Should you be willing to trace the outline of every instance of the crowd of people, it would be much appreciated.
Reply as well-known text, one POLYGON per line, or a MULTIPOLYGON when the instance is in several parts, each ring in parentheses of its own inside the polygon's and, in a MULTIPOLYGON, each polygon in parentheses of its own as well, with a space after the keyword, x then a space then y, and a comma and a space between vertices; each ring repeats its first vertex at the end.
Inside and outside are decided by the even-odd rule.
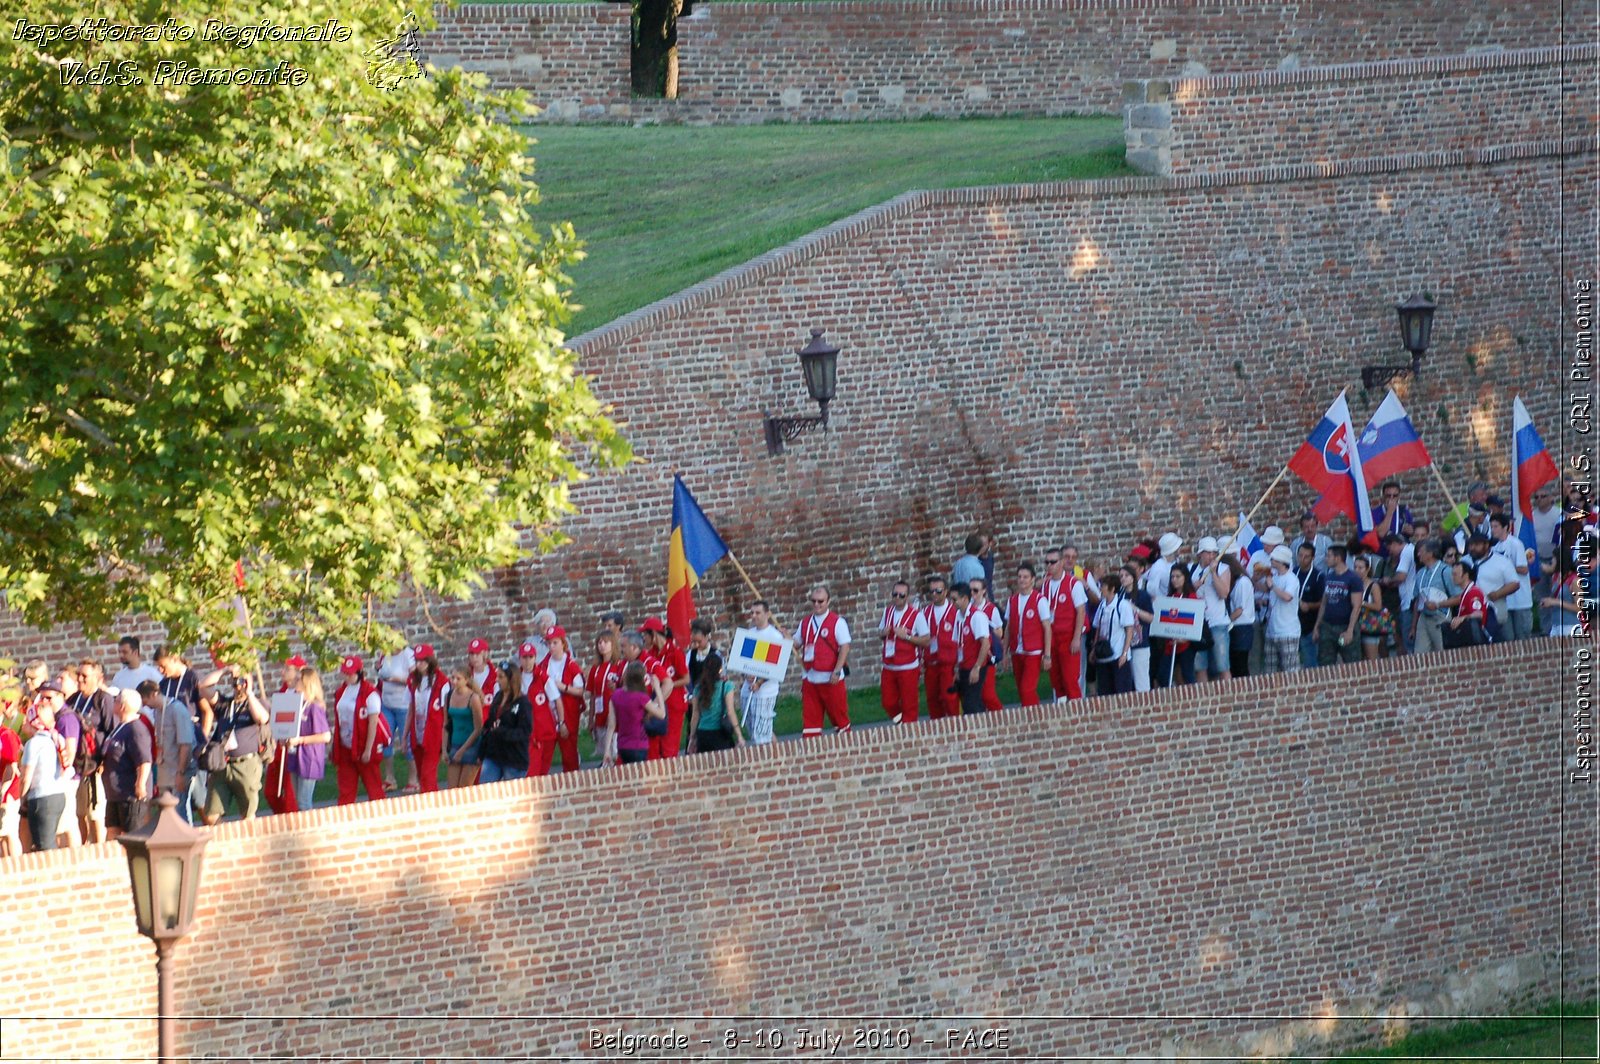
MULTIPOLYGON (((93 657, 54 672, 43 660, 28 664, 0 729, 0 848, 9 853, 108 840, 145 822, 154 794, 173 791, 186 818, 214 823, 230 812, 253 818, 263 799, 276 815, 309 808, 331 761, 339 803, 470 785, 579 769, 579 735, 588 734, 601 767, 773 741, 780 680, 737 674, 716 646, 710 621, 694 620, 684 649, 656 616, 630 629, 617 611, 602 615, 585 664, 551 609, 533 615, 531 636, 497 664, 485 638, 471 640, 464 660, 447 669, 427 643, 365 661, 355 654, 341 660, 331 696, 318 669, 296 654, 283 662, 274 691, 244 670, 225 666, 198 672, 173 647, 159 647, 147 664, 137 637, 123 637, 111 678, 93 657), (292 734, 275 737, 269 723, 276 694, 297 718, 292 734), (402 788, 396 766, 408 762, 409 782, 402 788)), ((879 645, 881 706, 893 725, 1001 709, 995 680, 1008 659, 1022 705, 1038 705, 1044 684, 1055 702, 1126 692, 1516 639, 1594 634, 1596 513, 1576 494, 1558 508, 1549 485, 1534 495, 1537 550, 1515 537, 1503 502, 1480 483, 1439 528, 1409 510, 1398 484, 1388 483, 1374 512, 1381 547, 1334 543, 1308 512, 1292 540, 1275 524, 1255 544, 1236 544, 1233 532, 1199 537, 1191 551, 1177 530, 1137 540, 1120 559, 1083 565, 1071 543, 1014 565, 1007 595, 996 596, 993 540, 974 533, 947 576, 896 582, 871 634, 879 645), (1160 638, 1151 632, 1163 596, 1200 600, 1205 624, 1198 640, 1160 638)), ((800 660, 802 736, 852 726, 845 688, 853 639, 826 586, 818 585, 791 636, 762 600, 751 605, 744 623, 761 642, 790 642, 800 660)))

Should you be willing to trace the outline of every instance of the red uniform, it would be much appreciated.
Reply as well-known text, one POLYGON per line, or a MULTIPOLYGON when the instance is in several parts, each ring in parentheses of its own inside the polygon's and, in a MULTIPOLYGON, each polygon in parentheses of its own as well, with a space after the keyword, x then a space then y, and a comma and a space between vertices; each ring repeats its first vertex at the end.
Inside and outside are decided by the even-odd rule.
POLYGON ((625 662, 618 660, 609 662, 597 661, 587 672, 584 689, 594 698, 593 704, 594 710, 591 732, 598 737, 608 727, 612 694, 620 687, 625 662))
POLYGON ((446 701, 449 685, 445 676, 440 672, 434 676, 431 690, 422 693, 425 698, 423 705, 426 717, 421 733, 417 729, 418 712, 414 705, 418 691, 413 688, 413 709, 408 722, 408 743, 412 754, 416 782, 421 793, 438 791, 439 768, 444 745, 444 728, 446 712, 446 701))
POLYGON ((1038 589, 1026 595, 1012 594, 1006 609, 1006 639, 1011 652, 1013 669, 1018 686, 1020 702, 1023 706, 1037 705, 1039 701, 1037 690, 1043 655, 1047 620, 1050 612, 1048 601, 1038 589))
POLYGON ((552 766, 559 736, 557 724, 559 707, 552 706, 546 688, 548 678, 545 664, 547 658, 536 668, 526 689, 526 695, 533 709, 532 726, 529 745, 529 764, 528 775, 532 777, 548 775, 552 766))
MULTIPOLYGON (((285 762, 289 752, 285 743, 276 744, 274 758, 266 770, 262 786, 262 794, 274 814, 284 814, 298 811, 298 804, 285 762)), ((290 688, 286 685, 281 685, 277 693, 286 693, 290 688)), ((155 757, 159 762, 159 753, 155 757)))
POLYGON ((1045 593, 1052 616, 1052 662, 1050 670, 1051 687, 1056 698, 1082 699, 1083 695, 1081 679, 1082 667, 1081 638, 1088 612, 1075 601, 1082 589, 1079 579, 1068 569, 1059 581, 1046 580, 1045 593))
POLYGON ((998 658, 1003 656, 1003 637, 1004 619, 999 608, 994 603, 986 601, 981 605, 981 610, 989 621, 991 636, 991 660, 993 664, 984 677, 983 692, 983 702, 988 711, 998 711, 1003 708, 996 689, 996 678, 998 670, 998 658), (1000 654, 996 654, 995 647, 1002 647, 1000 654))
MULTIPOLYGON (((483 703, 486 713, 488 708, 493 705, 494 696, 498 689, 500 678, 497 668, 491 663, 486 666, 486 674, 483 680, 478 684, 483 698, 483 703)), ((473 679, 477 682, 475 673, 473 679)))
MULTIPOLYGON (((578 739, 583 706, 582 694, 574 695, 563 692, 560 697, 561 709, 561 723, 565 724, 566 734, 565 738, 558 736, 557 743, 561 754, 562 772, 579 770, 578 739)), ((561 674, 557 679, 558 684, 564 688, 576 684, 582 686, 583 670, 569 653, 561 667, 561 674)), ((542 668, 546 674, 553 663, 553 658, 547 657, 542 668)))
POLYGON ((659 668, 664 690, 670 689, 666 699, 667 727, 665 736, 649 736, 649 760, 678 757, 682 749, 683 727, 688 707, 688 695, 685 687, 672 687, 679 679, 687 676, 687 660, 683 650, 672 642, 664 648, 653 652, 653 662, 659 668))
POLYGON ((883 643, 883 662, 880 680, 881 702, 887 719, 895 723, 912 723, 917 721, 919 708, 918 681, 919 652, 915 645, 894 635, 896 629, 913 630, 917 612, 909 606, 898 609, 891 604, 886 609, 879 629, 890 636, 883 643))
POLYGON ((385 796, 381 770, 380 749, 390 741, 389 726, 382 713, 377 684, 362 679, 355 693, 355 722, 353 734, 347 734, 337 708, 350 685, 347 681, 337 689, 332 699, 334 738, 333 759, 336 767, 339 805, 354 804, 359 785, 365 784, 368 800, 382 800, 385 796), (365 762, 358 760, 367 747, 368 737, 375 732, 372 759, 365 762))
POLYGON ((942 608, 931 605, 924 607, 921 615, 918 634, 927 634, 930 638, 929 646, 922 653, 924 665, 924 685, 930 719, 937 719, 960 714, 957 696, 950 690, 954 683, 954 673, 959 651, 958 637, 955 630, 957 613, 955 606, 947 601, 942 608))
MULTIPOLYGON (((648 674, 655 678, 663 692, 667 692, 671 679, 668 667, 652 648, 641 652, 640 661, 644 664, 648 674)), ((666 751, 666 736, 647 735, 648 750, 647 759, 654 760, 669 756, 666 751)), ((670 731, 670 695, 665 695, 669 706, 668 713, 668 726, 670 731)))
POLYGON ((830 676, 837 666, 843 645, 848 645, 848 626, 838 614, 830 611, 823 617, 809 615, 801 622, 799 633, 806 676, 802 683, 802 725, 805 738, 822 735, 824 714, 838 732, 850 729, 846 691, 842 681, 833 682, 830 676), (812 680, 813 675, 829 674, 828 681, 812 680))

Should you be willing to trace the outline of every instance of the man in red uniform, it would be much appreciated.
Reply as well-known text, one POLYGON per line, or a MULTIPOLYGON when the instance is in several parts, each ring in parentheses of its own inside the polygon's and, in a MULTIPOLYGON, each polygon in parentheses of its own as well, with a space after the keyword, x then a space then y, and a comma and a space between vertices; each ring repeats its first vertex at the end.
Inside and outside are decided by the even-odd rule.
POLYGON ((1051 612, 1052 653, 1049 675, 1055 701, 1059 703, 1083 697, 1080 636, 1086 619, 1087 595, 1081 583, 1064 561, 1064 551, 1056 547, 1046 553, 1047 574, 1044 589, 1044 597, 1051 612))
POLYGON ((989 711, 999 711, 1002 707, 996 688, 996 676, 1003 653, 1005 633, 1005 622, 1000 610, 993 602, 989 601, 984 580, 973 580, 969 586, 970 600, 969 609, 971 613, 981 613, 987 622, 990 657, 990 666, 983 678, 983 703, 989 711))
POLYGON ((829 608, 831 596, 826 586, 816 585, 809 594, 813 612, 801 622, 797 633, 800 642, 804 672, 801 692, 803 737, 817 737, 822 734, 824 714, 839 732, 850 729, 847 698, 843 678, 851 640, 847 621, 829 608))
POLYGON ((664 736, 649 736, 649 760, 679 757, 682 747, 683 725, 688 706, 687 694, 688 676, 687 659, 661 620, 656 617, 647 617, 639 629, 650 642, 646 655, 648 661, 658 665, 665 678, 661 684, 666 696, 667 730, 664 736))
POLYGON ((993 671, 990 653, 991 637, 987 615, 973 598, 970 585, 964 587, 958 584, 955 589, 955 605, 958 611, 955 626, 955 637, 958 647, 956 681, 963 715, 987 712, 983 696, 986 676, 993 671))
POLYGON ((1044 594, 1035 588, 1036 572, 1032 562, 1023 562, 1016 568, 1016 590, 1009 599, 1005 615, 1005 625, 1021 706, 1039 705, 1038 688, 1041 668, 1048 669, 1051 663, 1053 647, 1050 606, 1044 594))
POLYGON ((955 671, 959 650, 955 630, 957 609, 947 598, 947 586, 944 577, 933 576, 926 582, 930 603, 920 611, 910 641, 921 647, 924 667, 924 686, 930 719, 938 719, 959 714, 959 705, 952 690, 955 683, 955 671))
POLYGON ((909 604, 909 585, 904 580, 893 584, 891 602, 885 609, 879 628, 882 644, 881 702, 887 719, 893 723, 913 723, 917 721, 919 707, 918 684, 919 653, 917 644, 911 640, 916 623, 917 612, 909 604))

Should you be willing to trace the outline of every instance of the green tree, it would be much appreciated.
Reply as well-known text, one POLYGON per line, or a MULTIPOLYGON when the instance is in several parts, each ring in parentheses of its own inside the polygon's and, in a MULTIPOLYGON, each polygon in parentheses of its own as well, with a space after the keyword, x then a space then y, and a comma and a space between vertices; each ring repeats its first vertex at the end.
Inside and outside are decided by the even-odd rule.
POLYGON ((683 0, 633 0, 631 75, 631 87, 635 96, 677 98, 678 91, 677 20, 690 12, 690 6, 683 0))
POLYGON ((568 314, 566 267, 580 255, 569 224, 541 225, 528 142, 504 121, 529 113, 523 96, 490 94, 480 76, 420 69, 388 61, 408 8, 380 0, 302 0, 256 5, 200 0, 98 4, 109 25, 169 26, 153 40, 49 39, 60 5, 23 2, 0 46, 0 159, 0 582, 10 606, 41 627, 72 621, 101 634, 118 613, 148 613, 183 644, 195 638, 246 649, 234 622, 234 564, 241 559, 256 627, 279 629, 257 647, 276 651, 291 633, 316 648, 361 637, 365 596, 388 600, 410 587, 457 598, 483 585, 480 574, 523 557, 525 533, 552 545, 573 479, 627 459, 627 448, 561 343, 568 314), (273 27, 337 26, 330 41, 230 38, 212 23, 259 29, 264 19, 273 27), (276 71, 276 84, 186 84, 185 71, 243 67, 276 71))

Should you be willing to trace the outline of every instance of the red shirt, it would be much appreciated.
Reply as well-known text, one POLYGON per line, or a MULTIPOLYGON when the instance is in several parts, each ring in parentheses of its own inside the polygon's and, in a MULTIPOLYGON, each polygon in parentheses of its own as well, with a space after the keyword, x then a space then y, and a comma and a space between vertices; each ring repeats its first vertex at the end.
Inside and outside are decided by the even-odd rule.
POLYGON ((0 800, 11 801, 20 798, 20 769, 19 765, 22 749, 22 743, 19 735, 8 727, 0 726, 0 777, 4 776, 8 768, 17 769, 9 784, 0 796, 0 800))
POLYGON ((613 694, 620 686, 624 662, 616 661, 608 663, 598 660, 588 671, 585 684, 587 692, 595 696, 594 729, 602 729, 607 725, 613 694))
MULTIPOLYGON (((687 676, 687 659, 682 649, 670 643, 661 654, 657 662, 665 669, 667 676, 664 686, 687 676)), ((666 704, 669 712, 684 713, 687 709, 687 687, 679 687, 671 690, 666 704)))
POLYGON ((1488 608, 1487 598, 1480 588, 1474 583, 1470 583, 1463 593, 1458 609, 1457 615, 1461 617, 1477 617, 1481 623, 1485 621, 1488 608))

